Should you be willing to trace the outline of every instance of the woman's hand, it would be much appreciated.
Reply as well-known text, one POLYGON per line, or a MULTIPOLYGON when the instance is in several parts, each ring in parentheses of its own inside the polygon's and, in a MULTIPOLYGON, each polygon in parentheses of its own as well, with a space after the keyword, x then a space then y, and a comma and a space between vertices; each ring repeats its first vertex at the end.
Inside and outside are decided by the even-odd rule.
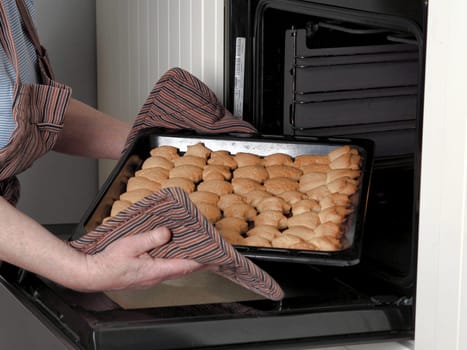
POLYGON ((153 259, 146 252, 167 243, 171 237, 168 229, 162 228, 117 240, 100 253, 93 255, 86 255, 73 248, 66 242, 56 237, 35 221, 9 204, 6 200, 0 197, 0 261, 5 261, 47 278, 68 288, 83 291, 95 291, 114 290, 128 288, 145 288, 168 279, 179 277, 202 268, 201 265, 192 260, 172 259, 153 259))
MULTIPOLYGON (((166 228, 159 228, 154 230, 136 235, 122 238, 114 242, 103 251, 94 255, 85 255, 88 280, 88 284, 83 288, 83 291, 92 291, 146 288, 159 283, 165 280, 180 277, 201 269, 204 266, 192 260, 182 259, 169 259, 153 258, 145 252, 161 246, 170 240, 170 231, 166 228)), ((78 285, 77 289, 81 289, 78 285)))

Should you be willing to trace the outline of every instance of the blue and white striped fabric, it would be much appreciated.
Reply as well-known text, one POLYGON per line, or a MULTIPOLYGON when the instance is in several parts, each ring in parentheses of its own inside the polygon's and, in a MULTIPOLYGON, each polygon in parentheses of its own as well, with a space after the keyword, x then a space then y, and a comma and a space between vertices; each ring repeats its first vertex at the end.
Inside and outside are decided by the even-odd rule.
MULTIPOLYGON (((34 83, 38 82, 39 76, 37 66, 37 59, 34 47, 30 41, 26 33, 22 31, 21 18, 15 0, 2 0, 5 9, 10 20, 10 25, 15 43, 20 64, 20 75, 22 83, 34 83)), ((3 47, 0 44, 0 149, 7 145, 11 135, 16 125, 12 113, 12 99, 16 74, 13 66, 6 55, 3 47)), ((33 0, 25 0, 31 14, 34 19, 34 11, 33 0)))

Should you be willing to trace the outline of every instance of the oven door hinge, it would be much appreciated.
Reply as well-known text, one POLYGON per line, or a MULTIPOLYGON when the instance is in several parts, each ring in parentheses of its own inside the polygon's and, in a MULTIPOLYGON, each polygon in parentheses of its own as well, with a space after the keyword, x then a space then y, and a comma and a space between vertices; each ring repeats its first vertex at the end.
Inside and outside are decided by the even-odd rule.
POLYGON ((378 296, 373 296, 371 297, 371 301, 376 305, 385 305, 404 306, 412 306, 413 304, 413 297, 404 296, 402 297, 390 295, 376 295, 378 296))

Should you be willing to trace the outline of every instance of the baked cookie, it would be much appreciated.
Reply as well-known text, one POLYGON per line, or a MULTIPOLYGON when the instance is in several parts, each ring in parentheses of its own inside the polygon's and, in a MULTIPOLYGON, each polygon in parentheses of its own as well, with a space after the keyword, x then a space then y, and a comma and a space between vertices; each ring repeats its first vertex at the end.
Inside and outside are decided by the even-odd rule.
POLYGON ((295 180, 283 177, 277 177, 279 178, 269 179, 265 181, 264 186, 266 190, 267 191, 275 195, 278 195, 285 192, 298 190, 299 185, 297 181, 295 180))
POLYGON ((295 156, 294 165, 295 166, 300 168, 311 165, 316 164, 326 165, 330 163, 330 159, 329 159, 328 155, 311 155, 307 154, 309 155, 300 155, 296 157, 295 156))
POLYGON ((257 212, 256 211, 252 206, 245 203, 235 203, 228 206, 229 207, 223 209, 223 213, 224 217, 235 217, 240 218, 247 221, 251 221, 252 219, 256 217, 257 212))
POLYGON ((330 163, 329 167, 332 169, 359 169, 361 160, 359 155, 354 155, 349 153, 341 156, 330 163))
POLYGON ((332 193, 339 193, 347 195, 351 195, 357 191, 357 189, 358 181, 345 177, 343 178, 339 178, 327 184, 328 189, 332 193))
POLYGON ((173 168, 174 166, 173 162, 161 156, 151 156, 146 159, 143 163, 141 167, 142 169, 153 168, 163 168, 169 170, 173 168))
POLYGON ((257 235, 253 235, 255 236, 250 236, 245 238, 240 242, 237 244, 247 246, 266 247, 271 247, 271 242, 265 238, 257 235))
POLYGON ((239 235, 248 231, 248 224, 245 220, 235 217, 229 217, 227 218, 223 218, 216 222, 215 224, 215 228, 222 232, 224 231, 228 231, 237 232, 239 235))
POLYGON ((303 174, 302 170, 296 167, 291 166, 287 165, 274 165, 270 166, 265 167, 269 177, 269 178, 273 179, 274 178, 283 177, 290 178, 294 180, 299 180, 300 178, 303 174))
POLYGON ((255 226, 259 226, 266 225, 273 226, 279 229, 280 230, 287 228, 288 222, 287 218, 280 212, 276 211, 264 211, 259 214, 254 218, 253 219, 255 226))
POLYGON ((263 165, 266 167, 280 165, 293 165, 294 162, 292 157, 290 155, 282 153, 274 153, 269 155, 268 155, 263 158, 263 165))
POLYGON ((278 230, 277 227, 269 225, 259 225, 247 231, 247 236, 251 236, 256 235, 260 236, 270 241, 271 241, 276 237, 281 235, 281 231, 278 230))
POLYGON ((298 243, 290 245, 289 249, 304 250, 319 250, 318 247, 310 242, 306 241, 303 241, 298 243))
POLYGON ((323 198, 329 196, 331 193, 327 185, 321 185, 311 190, 306 192, 306 196, 307 195, 309 199, 313 199, 319 201, 323 198))
POLYGON ((320 223, 320 219, 318 214, 314 212, 306 212, 301 214, 300 214, 292 216, 293 217, 288 218, 287 225, 289 228, 297 226, 306 227, 306 228, 315 229, 320 223))
POLYGON ((281 235, 275 238, 271 241, 271 246, 275 248, 282 248, 289 249, 293 246, 297 244, 301 243, 304 241, 302 239, 296 236, 288 234, 281 234, 281 235))
POLYGON ((310 164, 312 165, 307 165, 300 168, 304 176, 305 175, 311 173, 326 173, 330 170, 330 166, 326 164, 325 165, 321 164, 310 164))
POLYGON ((292 212, 293 216, 308 212, 320 212, 321 209, 320 204, 318 201, 311 199, 304 199, 298 201, 293 204, 292 208, 292 212))
POLYGON ((233 178, 232 181, 233 192, 237 194, 244 195, 245 195, 252 191, 259 190, 264 190, 264 188, 262 184, 254 180, 243 178, 233 178))
POLYGON ((233 245, 237 245, 242 243, 244 238, 237 230, 233 230, 225 228, 221 230, 219 230, 219 231, 222 237, 229 243, 233 245))
POLYGON ((330 162, 331 162, 338 158, 344 154, 347 154, 351 152, 351 148, 349 145, 346 145, 339 147, 329 152, 328 155, 330 162))
POLYGON ((307 198, 306 194, 303 193, 299 191, 287 191, 276 195, 279 197, 283 199, 289 204, 293 206, 295 203, 299 201, 307 198))
POLYGON ((203 191, 196 191, 189 194, 190 199, 196 204, 205 203, 203 204, 217 205, 219 200, 219 196, 216 194, 211 192, 203 191))
POLYGON ((327 222, 325 223, 319 224, 314 230, 317 236, 327 236, 336 238, 340 238, 341 234, 341 232, 340 225, 331 222, 327 222))
POLYGON ((234 155, 234 158, 238 168, 242 167, 258 165, 261 165, 262 162, 262 158, 256 154, 243 152, 239 152, 234 155))
POLYGON ((177 148, 173 146, 166 145, 162 145, 155 148, 151 149, 150 154, 152 156, 160 156, 169 160, 173 160, 179 157, 180 157, 178 148, 177 148))
POLYGON ((317 247, 317 250, 322 251, 336 251, 342 249, 342 246, 341 241, 332 237, 324 236, 320 236, 318 237, 314 237, 307 241, 308 243, 312 244, 317 247))
POLYGON ((196 206, 200 211, 206 218, 210 223, 214 224, 219 220, 222 218, 222 214, 219 208, 215 205, 204 203, 197 203, 196 206))
POLYGON ((184 156, 178 158, 173 161, 175 167, 178 167, 184 165, 189 165, 196 166, 199 168, 203 169, 206 164, 206 160, 205 159, 201 157, 188 155, 184 155, 184 156))
POLYGON ((180 188, 189 194, 195 191, 195 184, 191 181, 185 178, 172 178, 167 180, 166 180, 161 184, 163 189, 164 188, 176 187, 180 188))
POLYGON ((153 193, 153 191, 145 189, 138 189, 134 190, 125 192, 120 195, 120 200, 129 202, 134 203, 153 193))
POLYGON ((352 179, 358 179, 362 173, 358 170, 348 169, 331 169, 327 174, 327 183, 329 183, 340 178, 345 177, 352 179))
POLYGON ((169 170, 162 168, 158 167, 155 167, 151 168, 143 169, 135 171, 135 176, 140 176, 156 182, 161 183, 168 179, 169 175, 169 170))
MULTIPOLYGON (((195 183, 198 183, 202 178, 203 169, 197 166, 186 164, 188 165, 184 165, 176 166, 169 171, 169 178, 185 178, 195 183)), ((182 157, 178 159, 182 159, 184 157, 182 157)))
POLYGON ((274 196, 270 193, 265 191, 264 187, 262 187, 262 188, 258 190, 254 190, 246 193, 243 197, 244 198, 246 203, 252 205, 253 207, 257 207, 257 206, 263 199, 272 197, 274 196))
POLYGON ((291 206, 283 199, 279 197, 273 196, 262 199, 255 206, 259 213, 266 211, 278 211, 284 214, 288 214, 290 212, 291 206))
POLYGON ((153 192, 157 191, 161 188, 161 184, 144 177, 140 176, 136 176, 129 178, 129 179, 127 183, 126 191, 131 191, 139 189, 144 189, 149 190, 153 192))
POLYGON ((203 158, 206 160, 208 159, 212 151, 203 144, 205 143, 200 142, 193 145, 189 145, 187 146, 187 150, 184 155, 196 156, 197 157, 203 158))
POLYGON ((204 181, 211 180, 227 180, 227 181, 231 179, 232 175, 231 171, 229 167, 224 165, 213 164, 209 165, 209 164, 205 166, 203 170, 202 177, 204 181))
POLYGON ((323 173, 308 173, 308 174, 301 176, 299 182, 299 191, 305 193, 314 189, 327 183, 327 174, 323 173))
POLYGON ((217 204, 221 210, 224 210, 229 207, 235 204, 245 203, 242 196, 234 193, 230 194, 226 194, 221 196, 217 204))
POLYGON ((255 180, 260 183, 264 183, 268 178, 269 176, 267 171, 263 166, 257 165, 250 165, 252 166, 248 166, 238 167, 233 173, 233 178, 236 179, 241 179, 239 178, 255 180))
POLYGON ((207 162, 208 164, 213 165, 223 165, 228 167, 233 170, 233 169, 237 168, 237 164, 234 158, 228 151, 221 150, 219 151, 214 151, 212 152, 210 157, 207 162))
POLYGON ((339 225, 343 223, 345 220, 346 216, 352 212, 353 211, 345 207, 335 206, 334 207, 330 207, 323 210, 318 213, 319 219, 321 223, 331 222, 339 225))
POLYGON ((209 181, 204 181, 199 184, 198 186, 198 190, 200 191, 204 191, 211 192, 216 194, 220 197, 226 194, 229 194, 233 192, 233 188, 232 184, 224 180, 207 180, 209 181))
POLYGON ((342 206, 347 208, 350 206, 351 202, 349 196, 345 194, 339 193, 332 193, 325 197, 321 199, 320 199, 319 203, 322 210, 326 209, 330 207, 338 206, 342 206))
POLYGON ((313 229, 308 227, 302 226, 294 226, 284 230, 283 234, 286 235, 292 235, 298 237, 303 240, 307 241, 317 236, 317 235, 313 229))

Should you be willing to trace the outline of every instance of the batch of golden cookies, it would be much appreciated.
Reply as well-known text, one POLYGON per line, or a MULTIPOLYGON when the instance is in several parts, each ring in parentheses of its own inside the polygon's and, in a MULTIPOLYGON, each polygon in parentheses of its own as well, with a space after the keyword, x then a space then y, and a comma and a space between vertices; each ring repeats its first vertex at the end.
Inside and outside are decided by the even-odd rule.
POLYGON ((162 188, 179 187, 188 193, 192 201, 200 211, 216 228, 227 241, 236 245, 322 251, 334 251, 342 249, 342 239, 346 221, 354 209, 352 197, 358 190, 361 173, 361 157, 356 149, 347 145, 336 148, 324 155, 306 154, 293 157, 284 153, 276 153, 265 156, 260 156, 253 153, 241 152, 233 154, 224 150, 212 150, 199 142, 188 146, 186 151, 182 152, 174 146, 161 145, 152 149, 149 158, 145 159, 140 169, 128 180, 125 192, 114 202, 110 215, 114 216, 120 211, 146 196, 162 188))

